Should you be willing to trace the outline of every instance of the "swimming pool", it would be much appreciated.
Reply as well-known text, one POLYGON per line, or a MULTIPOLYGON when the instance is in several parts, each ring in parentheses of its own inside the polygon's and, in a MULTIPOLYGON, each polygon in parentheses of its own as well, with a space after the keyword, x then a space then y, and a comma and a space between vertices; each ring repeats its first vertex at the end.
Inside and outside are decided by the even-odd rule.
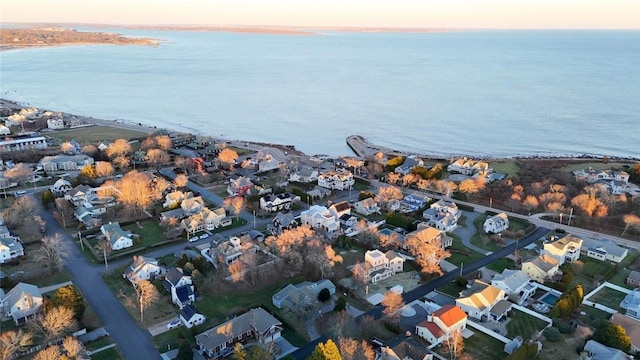
POLYGON ((543 302, 553 307, 558 300, 559 298, 560 297, 552 293, 548 293, 538 299, 540 300, 539 301, 543 302))

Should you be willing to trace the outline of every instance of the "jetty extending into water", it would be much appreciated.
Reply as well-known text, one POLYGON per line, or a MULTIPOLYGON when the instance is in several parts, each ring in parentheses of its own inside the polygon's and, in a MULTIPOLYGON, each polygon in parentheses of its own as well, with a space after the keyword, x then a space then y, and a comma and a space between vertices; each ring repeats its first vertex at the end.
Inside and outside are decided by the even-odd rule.
POLYGON ((359 135, 349 135, 346 140, 347 144, 354 152, 358 156, 362 158, 366 158, 373 155, 378 152, 381 152, 388 156, 406 156, 409 154, 385 147, 369 143, 365 138, 359 135))

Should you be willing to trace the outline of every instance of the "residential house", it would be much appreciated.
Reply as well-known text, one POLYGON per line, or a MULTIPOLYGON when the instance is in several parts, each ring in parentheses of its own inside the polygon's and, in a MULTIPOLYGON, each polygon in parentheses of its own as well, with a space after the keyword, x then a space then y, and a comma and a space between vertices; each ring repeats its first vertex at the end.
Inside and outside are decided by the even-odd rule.
POLYGON ((631 341, 631 345, 630 352, 633 353, 640 351, 640 321, 635 317, 629 317, 628 314, 624 315, 620 313, 614 313, 609 320, 612 324, 620 326, 624 328, 631 341))
POLYGON ((543 245, 542 254, 546 254, 556 259, 561 266, 566 261, 573 262, 579 259, 582 246, 583 240, 571 234, 567 234, 564 236, 559 238, 554 236, 551 237, 550 241, 544 243, 543 245))
POLYGON ((312 168, 308 167, 299 167, 296 171, 290 172, 288 181, 295 182, 307 184, 317 181, 319 176, 318 171, 312 168))
POLYGON ((35 133, 28 133, 26 134, 22 134, 6 137, 0 140, 0 153, 7 152, 22 152, 35 149, 46 149, 48 145, 45 137, 39 136, 35 133))
POLYGON ((339 218, 344 215, 351 215, 351 207, 348 202, 344 201, 336 203, 334 203, 330 205, 328 209, 329 211, 334 217, 339 218))
POLYGON ((177 205, 182 203, 184 201, 182 200, 193 198, 193 193, 191 192, 174 191, 165 195, 165 200, 163 204, 163 208, 167 208, 177 206, 177 205))
POLYGON ((466 175, 472 175, 475 173, 488 173, 492 172, 488 165, 488 163, 480 161, 476 161, 463 157, 451 162, 451 164, 447 166, 447 171, 451 173, 458 173, 466 175))
POLYGON ((409 194, 404 197, 401 203, 401 208, 402 208, 401 212, 411 212, 416 211, 426 206, 432 199, 427 196, 415 194, 409 194))
POLYGON ((158 261, 154 258, 147 257, 141 255, 137 256, 134 256, 132 264, 127 268, 123 274, 123 278, 127 279, 133 283, 139 280, 152 280, 159 276, 163 275, 166 271, 163 266, 159 265, 158 261))
POLYGON ((188 217, 189 218, 181 220, 181 228, 190 233, 206 230, 211 231, 217 228, 231 225, 232 219, 226 217, 226 210, 222 207, 211 210, 205 207, 203 208, 197 213, 188 217))
POLYGON ((278 213, 274 218, 272 224, 272 233, 275 235, 281 234, 285 230, 294 228, 299 225, 292 213, 278 213))
POLYGON ((369 197, 365 199, 358 201, 354 204, 354 211, 362 215, 367 216, 374 214, 380 214, 380 208, 377 204, 374 198, 369 197))
POLYGON ((249 192, 253 187, 254 185, 249 178, 241 176, 231 181, 227 188, 227 193, 231 196, 243 196, 249 192))
POLYGON ((6 126, 2 125, 0 125, 0 136, 6 136, 11 134, 11 130, 6 126))
POLYGON ((626 172, 622 170, 615 170, 611 169, 607 170, 596 170, 590 167, 587 169, 577 170, 573 172, 573 173, 577 181, 584 181, 588 183, 594 183, 598 181, 605 180, 615 180, 624 182, 628 183, 630 175, 626 172))
POLYGON ((421 344, 415 339, 409 336, 401 335, 385 343, 376 350, 375 360, 433 360, 441 357, 434 357, 434 353, 421 344))
POLYGON ((268 345, 280 338, 283 324, 262 308, 255 308, 226 322, 204 332, 196 336, 196 343, 199 350, 208 356, 215 359, 230 354, 235 344, 238 343, 255 342, 262 345, 268 345))
POLYGON ((471 317, 480 320, 488 320, 497 321, 502 314, 495 314, 492 310, 493 307, 506 298, 506 294, 505 291, 480 280, 475 280, 470 287, 460 292, 460 297, 456 299, 456 305, 458 306, 471 317))
POLYGON ((290 210, 294 200, 295 196, 294 196, 287 192, 283 193, 277 194, 270 194, 260 198, 260 209, 270 212, 275 212, 285 210, 290 210))
POLYGON ((547 280, 551 280, 555 276, 561 274, 559 267, 560 264, 557 259, 546 254, 542 254, 542 255, 526 260, 522 262, 522 271, 533 280, 542 283, 547 280))
POLYGON ((362 169, 365 165, 365 161, 361 159, 356 158, 352 157, 345 156, 341 157, 335 158, 333 163, 336 171, 343 171, 345 170, 353 172, 355 174, 359 174, 362 169))
POLYGON ((221 243, 216 247, 215 251, 218 259, 222 259, 227 265, 241 257, 243 253, 252 249, 254 251, 258 251, 258 247, 254 243, 249 235, 244 235, 240 237, 232 237, 227 241, 221 243))
POLYGON ((80 170, 87 165, 93 165, 95 160, 91 157, 83 154, 79 155, 69 155, 59 154, 61 155, 50 156, 46 156, 41 159, 39 163, 43 170, 48 172, 80 170))
POLYGON ((318 205, 312 205, 309 209, 301 212, 301 221, 302 225, 306 225, 314 229, 321 229, 332 235, 337 233, 340 228, 340 222, 326 207, 318 205))
POLYGON ((289 284, 272 296, 272 301, 273 305, 280 309, 285 307, 293 310, 297 310, 309 304, 314 303, 318 300, 319 293, 324 289, 328 289, 331 296, 334 295, 337 287, 328 279, 322 279, 316 282, 305 281, 294 285, 289 284))
POLYGON ((640 285, 640 272, 633 270, 632 270, 630 274, 628 276, 626 280, 626 284, 631 286, 634 287, 639 287, 640 285))
POLYGON ((636 288, 629 294, 627 294, 620 304, 620 307, 626 310, 626 315, 640 320, 640 288, 636 288))
POLYGON ((418 166, 424 166, 424 162, 421 159, 414 156, 410 156, 406 158, 405 158, 404 162, 400 165, 395 168, 393 172, 398 173, 404 175, 411 173, 414 168, 418 166))
POLYGON ((323 199, 331 195, 331 190, 317 186, 311 190, 306 193, 310 198, 315 200, 318 199, 323 199))
POLYGON ((119 250, 133 246, 133 241, 131 233, 123 230, 117 222, 115 223, 109 222, 109 224, 105 224, 100 227, 102 233, 110 243, 111 249, 115 251, 119 250))
POLYGON ((184 213, 184 217, 192 216, 199 213, 206 208, 204 201, 200 195, 196 197, 188 197, 183 199, 180 205, 180 207, 184 213))
POLYGON ((459 307, 455 305, 446 305, 432 313, 427 315, 427 319, 419 323, 415 327, 415 333, 419 336, 424 339, 432 345, 436 345, 440 344, 450 337, 453 332, 459 329, 462 330, 466 329, 467 314, 459 307))
POLYGON ((493 233, 495 234, 503 232, 509 228, 509 219, 506 213, 503 212, 493 216, 487 218, 483 224, 483 229, 485 233, 493 233))
POLYGON ((206 320, 206 316, 199 312, 192 303, 181 308, 180 313, 180 319, 182 323, 186 328, 191 328, 203 324, 206 320))
POLYGON ((510 355, 511 354, 521 346, 523 342, 523 338, 519 335, 515 336, 512 340, 505 344, 503 349, 505 353, 509 354, 510 355))
POLYGON ((15 324, 18 325, 25 323, 28 318, 37 314, 43 304, 43 298, 38 287, 30 284, 20 282, 11 289, 2 299, 2 306, 4 313, 7 317, 12 317, 15 324))
POLYGON ((355 180, 352 173, 348 171, 336 172, 338 171, 329 171, 324 173, 323 173, 318 176, 318 186, 332 190, 344 190, 351 189, 355 182, 355 180))
POLYGON ((409 239, 409 238, 414 236, 418 236, 422 241, 430 243, 436 241, 440 242, 442 249, 445 249, 452 246, 453 239, 450 237, 445 235, 444 231, 435 228, 425 224, 426 223, 420 223, 415 231, 411 232, 406 235, 405 239, 409 239))
POLYGON ((74 204, 74 206, 79 206, 84 203, 88 201, 89 198, 95 194, 95 189, 87 185, 82 184, 78 185, 70 190, 65 194, 64 198, 74 204))
POLYGON ((10 232, 7 229, 5 233, 6 226, 2 225, 4 226, 0 226, 2 234, 0 234, 0 264, 5 263, 24 256, 24 249, 19 237, 11 236, 4 236, 10 232))
POLYGON ((537 287, 525 273, 519 270, 504 269, 502 273, 494 275, 491 281, 491 285, 503 290, 508 297, 514 302, 521 305, 534 294, 537 287))
POLYGON ((61 195, 66 193, 72 189, 71 183, 65 179, 63 178, 59 178, 52 186, 50 189, 54 195, 61 195))
POLYGON ((589 257, 597 259, 602 261, 606 260, 619 263, 628 255, 628 249, 620 246, 616 242, 606 239, 601 239, 601 240, 589 238, 582 239, 581 253, 589 257))
POLYGON ((584 352, 586 352, 589 360, 628 360, 629 358, 624 352, 618 349, 606 346, 592 339, 587 341, 584 347, 584 352))
POLYGON ((64 124, 64 120, 61 118, 50 118, 48 119, 47 120, 47 125, 48 129, 56 130, 60 129, 64 129, 65 125, 64 124))
POLYGON ((172 302, 180 308, 192 303, 195 301, 195 297, 194 288, 191 276, 184 275, 182 268, 171 267, 166 273, 163 285, 171 294, 172 302))
POLYGON ((375 250, 369 250, 365 252, 365 258, 363 263, 359 263, 354 266, 353 272, 356 277, 364 282, 370 281, 374 284, 390 277, 399 272, 403 272, 403 266, 405 259, 392 250, 390 250, 385 253, 377 249, 375 250))
POLYGON ((463 213, 454 202, 442 199, 432 204, 431 204, 429 209, 426 209, 423 213, 423 217, 429 225, 446 232, 452 232, 457 226, 457 222, 463 213))

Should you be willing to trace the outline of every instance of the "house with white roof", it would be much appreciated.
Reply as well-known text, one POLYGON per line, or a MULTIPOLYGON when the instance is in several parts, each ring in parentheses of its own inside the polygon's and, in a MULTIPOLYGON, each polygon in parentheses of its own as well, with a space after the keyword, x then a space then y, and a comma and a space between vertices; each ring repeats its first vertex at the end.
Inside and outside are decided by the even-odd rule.
POLYGON ((582 240, 581 253, 589 257, 603 261, 606 260, 619 263, 628 255, 628 249, 620 246, 614 241, 606 239, 600 239, 586 238, 582 240))
POLYGON ((442 199, 432 204, 431 204, 429 209, 426 209, 423 213, 423 217, 429 225, 446 232, 452 232, 457 226, 457 222, 460 218, 462 214, 457 205, 452 201, 442 199))
POLYGON ((450 337, 453 332, 459 329, 463 330, 466 328, 467 314, 458 306, 449 304, 442 307, 434 312, 427 315, 427 319, 419 323, 415 327, 415 334, 424 339, 433 346, 440 344, 450 337))
POLYGON ((334 216, 326 207, 318 205, 313 205, 307 210, 301 212, 301 221, 302 225, 306 225, 314 229, 321 229, 325 231, 330 234, 335 234, 339 231, 340 227, 339 219, 334 216))
POLYGON ((163 275, 166 271, 163 266, 159 265, 158 261, 154 258, 142 256, 134 256, 132 264, 126 269, 122 277, 125 278, 132 282, 132 283, 139 280, 152 280, 159 276, 163 275))
POLYGON ((67 180, 63 178, 60 178, 52 185, 51 190, 52 192, 57 195, 61 195, 66 193, 72 189, 71 183, 67 180))
POLYGON ((592 339, 587 341, 584 347, 584 352, 586 352, 588 356, 588 360, 627 360, 630 358, 624 352, 618 349, 606 346, 592 339))
POLYGON ((362 215, 367 216, 371 215, 375 213, 380 214, 380 208, 374 198, 370 197, 356 202, 353 207, 355 212, 362 215))
POLYGON ((262 308, 255 308, 226 322, 197 335, 195 338, 199 351, 214 359, 229 355, 236 343, 255 342, 266 347, 281 337, 281 333, 283 329, 282 323, 262 308))
POLYGON ((125 231, 120 227, 119 223, 114 223, 110 222, 110 223, 102 225, 100 229, 102 233, 110 243, 111 249, 115 251, 119 250, 133 246, 133 241, 131 232, 125 231))
POLYGON ((471 317, 480 320, 491 320, 496 321, 504 315, 505 311, 496 312, 491 309, 506 298, 506 293, 502 289, 476 279, 471 286, 461 292, 459 297, 456 300, 456 305, 471 317))
POLYGON ((503 212, 496 215, 487 218, 483 224, 483 229, 485 233, 492 233, 496 234, 504 231, 509 228, 509 221, 508 217, 506 213, 503 212))
POLYGON ((377 250, 369 250, 365 252, 365 258, 363 263, 359 263, 354 266, 353 272, 356 277, 364 282, 370 281, 374 284, 382 280, 389 278, 399 272, 403 272, 403 267, 405 259, 392 250, 387 251, 386 253, 376 249, 377 250))
POLYGON ((25 323, 29 317, 31 317, 37 314, 43 304, 43 298, 38 287, 34 285, 20 282, 11 289, 2 299, 1 303, 4 314, 8 317, 12 317, 15 324, 18 325, 25 323))
POLYGON ((543 244, 542 254, 546 254, 556 259, 561 266, 565 262, 573 262, 579 259, 582 246, 583 240, 571 234, 566 234, 565 236, 561 237, 552 236, 551 239, 543 244))
POLYGON ((354 184, 355 184, 355 180, 352 173, 348 171, 336 172, 338 171, 330 171, 323 173, 318 176, 318 186, 332 190, 344 190, 351 189, 354 184))
POLYGON ((534 294, 537 287, 525 273, 519 270, 506 269, 500 274, 494 275, 491 281, 491 285, 503 290, 508 297, 514 302, 521 305, 534 294))
POLYGON ((553 257, 543 253, 542 255, 526 260, 522 262, 522 271, 533 280, 540 283, 544 283, 545 280, 551 280, 555 276, 561 274, 559 270, 559 262, 553 257))

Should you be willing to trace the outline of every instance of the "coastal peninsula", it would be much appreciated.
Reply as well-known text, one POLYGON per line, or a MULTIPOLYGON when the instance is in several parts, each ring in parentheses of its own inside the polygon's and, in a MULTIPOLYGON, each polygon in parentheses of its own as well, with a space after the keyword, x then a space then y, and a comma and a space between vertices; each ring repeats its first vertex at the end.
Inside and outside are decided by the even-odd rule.
POLYGON ((42 28, 0 28, 0 50, 53 46, 76 45, 99 44, 124 45, 157 45, 158 41, 153 39, 145 38, 137 38, 127 37, 119 34, 102 32, 92 32, 78 31, 74 29, 55 27, 44 27, 42 28))

